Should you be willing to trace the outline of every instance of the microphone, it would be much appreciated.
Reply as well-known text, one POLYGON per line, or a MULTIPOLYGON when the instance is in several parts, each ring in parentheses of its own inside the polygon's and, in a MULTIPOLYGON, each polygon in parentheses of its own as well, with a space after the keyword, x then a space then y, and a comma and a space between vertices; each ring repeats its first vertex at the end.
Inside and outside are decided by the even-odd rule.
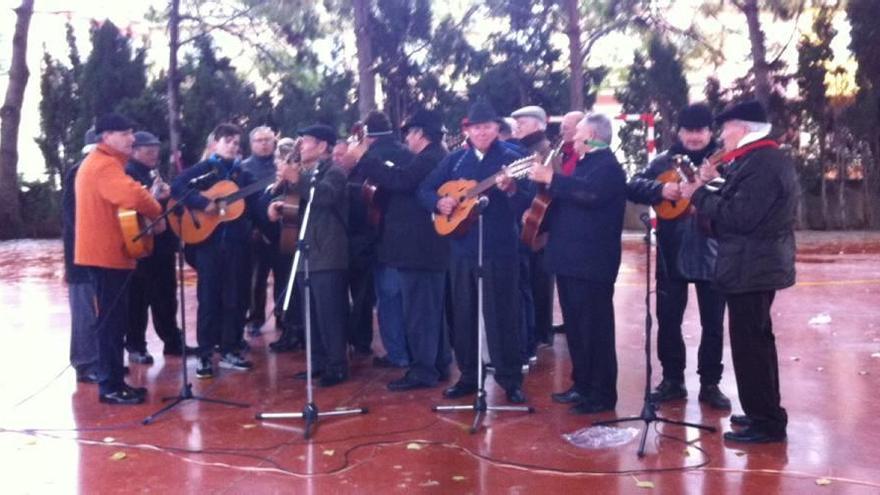
POLYGON ((188 183, 189 188, 202 188, 207 186, 209 182, 217 176, 218 172, 216 168, 208 172, 192 179, 188 183))
POLYGON ((481 195, 477 201, 477 205, 479 209, 479 210, 483 210, 488 206, 490 201, 488 197, 484 195, 481 195))

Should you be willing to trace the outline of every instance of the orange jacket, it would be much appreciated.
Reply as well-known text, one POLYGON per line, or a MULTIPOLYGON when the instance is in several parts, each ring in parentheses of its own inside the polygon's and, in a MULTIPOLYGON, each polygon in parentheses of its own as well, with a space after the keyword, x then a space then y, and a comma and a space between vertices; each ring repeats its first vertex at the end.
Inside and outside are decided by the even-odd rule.
POLYGON ((163 212, 161 206, 144 187, 126 174, 124 168, 127 156, 103 144, 99 144, 83 161, 75 181, 75 263, 79 265, 118 269, 135 269, 136 261, 125 254, 121 227, 116 213, 119 207, 133 209, 149 218, 155 218, 163 212))

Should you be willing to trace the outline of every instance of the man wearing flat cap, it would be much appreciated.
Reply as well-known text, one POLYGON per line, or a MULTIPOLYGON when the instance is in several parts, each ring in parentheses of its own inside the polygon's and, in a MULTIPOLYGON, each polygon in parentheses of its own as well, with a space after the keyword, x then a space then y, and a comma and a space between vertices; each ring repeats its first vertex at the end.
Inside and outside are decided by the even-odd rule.
MULTIPOLYGON (((125 343, 130 363, 141 364, 153 364, 153 356, 147 351, 146 334, 149 312, 151 312, 154 330, 164 344, 163 354, 177 356, 183 353, 180 331, 176 322, 177 300, 175 265, 175 256, 178 240, 170 228, 155 237, 153 253, 139 260, 131 284, 129 306, 129 325, 125 343)), ((126 166, 126 173, 147 188, 155 188, 160 194, 156 197, 164 206, 170 196, 169 189, 158 174, 160 142, 156 136, 146 131, 139 131, 134 134, 135 139, 132 154, 126 166)))
MULTIPOLYGON (((300 211, 305 212, 311 200, 310 216, 303 240, 308 247, 308 260, 310 276, 310 308, 302 309, 311 311, 311 345, 314 376, 320 378, 319 386, 330 387, 346 381, 349 376, 347 356, 346 326, 349 310, 347 290, 347 273, 349 252, 346 225, 348 214, 345 171, 331 162, 331 153, 337 138, 335 130, 327 125, 317 124, 300 130, 300 167, 285 167, 280 178, 296 188, 301 199, 300 211)), ((268 221, 276 226, 281 217, 282 201, 264 195, 263 202, 269 204, 265 210, 268 221)), ((302 276, 305 267, 302 260, 297 268, 297 292, 301 294, 306 290, 302 276)), ((306 372, 297 373, 298 378, 306 378, 306 372)))
MULTIPOLYGON (((520 315, 518 253, 519 246, 517 205, 523 192, 509 176, 501 175, 496 180, 496 185, 485 193, 490 202, 483 212, 483 269, 486 337, 490 359, 495 368, 494 379, 505 390, 509 403, 525 403, 526 398, 522 390, 522 339, 520 333, 520 315)), ((459 179, 478 180, 487 179, 518 158, 518 154, 501 144, 498 138, 499 118, 489 102, 481 100, 473 104, 468 115, 468 129, 469 147, 449 154, 428 176, 419 187, 419 198, 423 207, 436 214, 449 215, 458 204, 457 198, 438 196, 437 191, 447 181, 459 179)), ((449 267, 451 294, 451 323, 456 360, 461 372, 459 381, 443 393, 446 398, 458 398, 477 392, 477 368, 481 357, 477 355, 478 323, 476 290, 479 230, 475 224, 461 237, 451 239, 451 257, 449 267)))
POLYGON ((796 175, 792 161, 769 136, 771 129, 764 107, 756 100, 734 105, 717 117, 725 152, 721 159, 720 182, 717 168, 709 164, 702 166, 696 183, 682 183, 682 196, 691 200, 698 210, 710 219, 719 244, 714 276, 715 286, 725 295, 729 316, 731 351, 741 406, 746 414, 731 416, 731 422, 737 429, 724 434, 725 440, 746 443, 780 442, 786 438, 787 413, 781 406, 777 351, 772 327, 771 308, 777 290, 792 286, 795 282, 795 241, 793 229, 796 207, 796 175))
MULTIPOLYGON (((730 410, 730 401, 719 388, 722 372, 724 297, 712 286, 717 252, 717 241, 711 238, 695 212, 690 211, 675 219, 658 219, 658 245, 656 261, 658 334, 657 351, 662 367, 662 381, 650 397, 657 403, 687 398, 687 390, 685 386, 686 348, 682 333, 682 321, 687 304, 689 285, 695 286, 702 330, 698 353, 697 372, 700 378, 699 400, 716 409, 730 410)), ((719 148, 712 137, 712 117, 710 108, 701 102, 684 107, 679 113, 677 139, 670 149, 656 157, 645 169, 634 176, 628 183, 628 196, 631 201, 642 204, 656 205, 665 200, 673 202, 682 198, 678 182, 660 182, 657 177, 677 166, 674 160, 686 158, 696 167, 719 148)))
MULTIPOLYGON (((117 212, 120 207, 134 210, 151 220, 162 214, 162 207, 150 192, 125 174, 124 165, 132 151, 134 123, 122 115, 110 113, 97 117, 95 128, 98 144, 83 161, 75 180, 75 229, 74 264, 88 267, 94 284, 97 320, 95 324, 98 341, 98 373, 100 402, 112 404, 138 404, 144 401, 147 389, 131 387, 124 382, 123 341, 128 322, 128 281, 136 265, 135 260, 127 256, 124 250, 123 233, 117 218, 117 212)), ((157 226, 157 233, 165 227, 161 221, 157 226)))

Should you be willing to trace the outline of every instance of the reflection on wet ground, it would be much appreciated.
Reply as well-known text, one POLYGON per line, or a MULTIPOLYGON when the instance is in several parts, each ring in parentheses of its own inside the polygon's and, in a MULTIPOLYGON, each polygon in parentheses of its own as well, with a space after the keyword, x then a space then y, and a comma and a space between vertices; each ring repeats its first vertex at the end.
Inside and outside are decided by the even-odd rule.
MULTIPOLYGON (((0 333, 7 350, 0 364, 0 447, 6 492, 57 493, 175 492, 416 493, 583 493, 586 488, 601 493, 640 493, 637 482, 651 482, 658 493, 879 493, 880 481, 878 429, 880 404, 880 234, 872 233, 799 233, 798 285, 777 295, 774 311, 784 403, 790 416, 788 443, 748 447, 724 443, 719 435, 664 425, 651 430, 646 459, 636 459, 637 442, 600 450, 579 450, 561 436, 588 425, 590 420, 639 414, 643 389, 644 249, 638 234, 626 235, 623 265, 615 293, 620 400, 616 412, 588 417, 572 415, 549 399, 549 393, 567 388, 570 369, 564 337, 557 336, 555 347, 543 349, 523 386, 538 413, 489 415, 484 432, 471 436, 466 431, 472 417, 467 413, 435 415, 429 407, 445 403, 437 389, 392 394, 384 386, 401 372, 371 367, 370 358, 352 358, 353 380, 336 388, 316 390, 316 402, 322 410, 354 406, 370 407, 369 415, 321 419, 313 442, 302 441, 302 424, 295 420, 255 421, 256 411, 301 411, 304 399, 303 384, 291 376, 303 368, 303 353, 274 355, 265 348, 277 335, 269 324, 263 336, 250 339, 256 369, 249 373, 220 370, 216 379, 193 383, 197 395, 246 402, 251 407, 243 409, 201 402, 188 402, 146 427, 139 421, 163 405, 162 397, 180 393, 180 358, 161 357, 161 344, 151 330, 147 336, 157 364, 131 366, 130 382, 149 388, 149 403, 134 408, 99 405, 93 385, 77 385, 67 364, 69 320, 59 241, 21 241, 0 243, 0 333)), ((667 417, 728 429, 727 415, 704 407, 695 399, 700 383, 694 370, 700 330, 696 305, 687 309, 683 331, 688 347, 688 400, 664 406, 660 412, 667 417)), ((187 305, 191 344, 195 339, 194 273, 187 271, 187 305)), ((739 405, 728 352, 722 387, 739 405)), ((489 379, 489 401, 504 403, 503 392, 489 379)), ((654 381, 659 381, 659 365, 655 362, 654 381)))

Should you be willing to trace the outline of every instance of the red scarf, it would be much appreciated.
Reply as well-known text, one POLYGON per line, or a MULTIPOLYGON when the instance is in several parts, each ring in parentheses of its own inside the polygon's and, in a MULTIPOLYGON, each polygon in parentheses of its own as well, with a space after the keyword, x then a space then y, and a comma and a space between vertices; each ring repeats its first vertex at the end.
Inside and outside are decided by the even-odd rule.
POLYGON ((561 150, 562 156, 565 157, 561 170, 562 174, 566 176, 571 176, 575 169, 578 160, 575 154, 574 146, 573 142, 565 142, 561 150))
POLYGON ((753 150, 767 147, 776 149, 780 146, 775 140, 769 139, 764 139, 762 140, 756 141, 726 153, 721 158, 721 162, 726 164, 731 162, 753 150))

